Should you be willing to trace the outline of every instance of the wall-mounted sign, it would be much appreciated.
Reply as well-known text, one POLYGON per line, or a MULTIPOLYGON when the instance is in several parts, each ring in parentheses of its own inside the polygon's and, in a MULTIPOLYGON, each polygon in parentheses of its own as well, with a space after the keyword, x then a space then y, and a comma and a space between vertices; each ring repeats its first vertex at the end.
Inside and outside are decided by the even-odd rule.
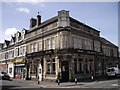
POLYGON ((22 62, 24 60, 22 59, 18 59, 20 60, 16 60, 16 62, 22 62))
POLYGON ((65 71, 65 66, 62 66, 62 71, 65 71))

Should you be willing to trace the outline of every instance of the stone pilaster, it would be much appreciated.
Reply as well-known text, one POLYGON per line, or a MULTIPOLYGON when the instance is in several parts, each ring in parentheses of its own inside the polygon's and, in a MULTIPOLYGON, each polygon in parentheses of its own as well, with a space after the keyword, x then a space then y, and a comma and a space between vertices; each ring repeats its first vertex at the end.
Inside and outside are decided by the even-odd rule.
POLYGON ((56 78, 57 80, 57 76, 60 68, 60 63, 59 65, 60 61, 57 56, 55 59, 55 66, 56 70, 55 68, 56 72, 56 78))
POLYGON ((73 77, 74 79, 75 75, 75 69, 74 62, 74 58, 72 58, 71 61, 71 69, 73 77))
POLYGON ((44 78, 46 76, 47 68, 47 62, 45 58, 44 59, 44 78))

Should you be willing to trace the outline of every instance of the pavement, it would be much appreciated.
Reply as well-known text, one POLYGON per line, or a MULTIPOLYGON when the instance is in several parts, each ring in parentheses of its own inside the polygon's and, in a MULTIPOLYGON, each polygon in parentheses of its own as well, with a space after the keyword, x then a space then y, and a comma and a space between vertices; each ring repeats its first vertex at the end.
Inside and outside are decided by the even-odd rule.
POLYGON ((58 85, 58 83, 50 81, 45 81, 39 82, 39 83, 38 85, 38 81, 34 80, 27 80, 17 79, 13 79, 14 82, 25 83, 30 86, 38 87, 47 88, 80 88, 88 86, 95 84, 98 84, 102 82, 100 81, 86 82, 77 82, 77 84, 74 83, 76 82, 63 82, 58 85))
POLYGON ((2 83, 3 81, 2 86, 3 89, 2 90, 10 89, 11 90, 11 89, 14 90, 30 90, 28 89, 35 90, 33 89, 37 90, 41 88, 84 88, 88 90, 89 90, 89 88, 95 89, 96 88, 105 88, 105 90, 109 89, 114 88, 114 90, 117 90, 119 88, 120 90, 120 84, 118 84, 118 83, 120 79, 116 79, 112 78, 114 79, 103 80, 89 81, 76 82, 78 83, 76 85, 75 82, 63 82, 59 84, 61 85, 58 85, 58 83, 51 81, 43 81, 38 84, 38 81, 36 80, 31 80, 15 79, 11 80, 13 81, 3 80, 2 83))

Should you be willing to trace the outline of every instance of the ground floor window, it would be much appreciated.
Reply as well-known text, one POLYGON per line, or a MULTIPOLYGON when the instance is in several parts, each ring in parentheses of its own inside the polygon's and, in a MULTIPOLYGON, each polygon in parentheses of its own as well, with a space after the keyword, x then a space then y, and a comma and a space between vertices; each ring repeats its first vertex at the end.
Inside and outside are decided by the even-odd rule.
POLYGON ((55 59, 51 59, 53 60, 47 60, 47 62, 46 67, 47 65, 47 71, 46 69, 47 72, 45 73, 50 74, 55 74, 55 70, 57 70, 55 68, 56 64, 55 63, 55 59))
POLYGON ((12 71, 12 68, 9 68, 9 72, 11 75, 12 71))
POLYGON ((82 74, 83 72, 83 64, 82 59, 74 59, 74 68, 75 74, 82 74))
POLYGON ((80 74, 84 73, 83 70, 83 64, 80 60, 79 65, 79 72, 80 74))
POLYGON ((15 69, 15 73, 16 75, 20 75, 21 73, 21 68, 20 67, 16 67, 15 69))
POLYGON ((74 68, 75 74, 79 73, 77 71, 77 59, 74 59, 74 68))
POLYGON ((47 74, 50 74, 50 60, 47 60, 47 74))
POLYGON ((30 66, 30 74, 36 74, 37 72, 37 66, 35 62, 32 62, 30 66))
POLYGON ((93 66, 92 61, 94 60, 90 59, 91 60, 87 59, 84 61, 82 60, 84 59, 79 58, 81 59, 74 59, 74 73, 77 74, 90 73, 91 73, 92 69, 92 64, 93 66))

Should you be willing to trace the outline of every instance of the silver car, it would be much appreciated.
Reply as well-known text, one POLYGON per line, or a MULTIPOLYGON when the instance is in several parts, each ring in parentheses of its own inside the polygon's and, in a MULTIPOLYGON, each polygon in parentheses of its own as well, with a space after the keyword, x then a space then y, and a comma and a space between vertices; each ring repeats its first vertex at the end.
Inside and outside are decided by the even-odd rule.
POLYGON ((107 76, 116 76, 120 75, 120 69, 116 67, 111 67, 107 69, 107 76))

